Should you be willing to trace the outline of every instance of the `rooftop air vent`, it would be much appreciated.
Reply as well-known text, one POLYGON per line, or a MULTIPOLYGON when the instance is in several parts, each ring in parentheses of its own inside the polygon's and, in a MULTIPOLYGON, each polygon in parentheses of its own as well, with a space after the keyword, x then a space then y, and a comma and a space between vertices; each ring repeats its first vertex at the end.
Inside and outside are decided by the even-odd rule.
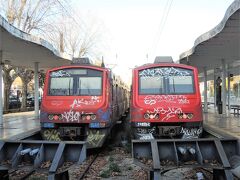
POLYGON ((89 58, 85 57, 83 58, 73 58, 71 65, 72 64, 78 64, 85 65, 89 65, 93 64, 91 60, 89 58))
POLYGON ((154 63, 174 63, 174 62, 171 56, 156 56, 155 61, 154 59, 154 63))

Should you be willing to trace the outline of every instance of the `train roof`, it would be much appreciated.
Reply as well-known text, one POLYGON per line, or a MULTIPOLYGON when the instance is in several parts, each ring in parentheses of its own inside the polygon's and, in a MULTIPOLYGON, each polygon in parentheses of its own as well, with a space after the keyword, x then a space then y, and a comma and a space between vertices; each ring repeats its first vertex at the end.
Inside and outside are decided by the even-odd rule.
POLYGON ((177 67, 189 69, 196 69, 195 67, 183 64, 179 64, 174 62, 171 56, 156 56, 155 61, 154 59, 154 63, 150 63, 144 64, 133 69, 136 70, 140 70, 148 68, 159 67, 177 67))
POLYGON ((149 68, 158 67, 177 67, 189 69, 196 69, 196 67, 191 66, 182 64, 172 63, 148 63, 150 64, 145 64, 141 66, 134 68, 134 70, 140 70, 149 68))

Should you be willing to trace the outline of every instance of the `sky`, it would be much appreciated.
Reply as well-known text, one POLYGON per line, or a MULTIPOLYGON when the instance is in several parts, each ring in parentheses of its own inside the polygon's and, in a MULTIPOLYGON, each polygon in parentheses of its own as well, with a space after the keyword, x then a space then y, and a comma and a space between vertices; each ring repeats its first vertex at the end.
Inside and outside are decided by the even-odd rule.
POLYGON ((98 19, 103 25, 105 30, 104 34, 106 46, 103 48, 102 53, 103 54, 105 63, 112 68, 115 73, 121 76, 124 81, 131 82, 131 69, 137 66, 147 63, 153 63, 155 56, 172 56, 174 61, 178 60, 180 54, 190 49, 194 45, 194 41, 202 34, 217 26, 223 18, 227 9, 234 0, 117 0, 73 0, 73 7, 75 11, 85 15, 90 14, 98 19))

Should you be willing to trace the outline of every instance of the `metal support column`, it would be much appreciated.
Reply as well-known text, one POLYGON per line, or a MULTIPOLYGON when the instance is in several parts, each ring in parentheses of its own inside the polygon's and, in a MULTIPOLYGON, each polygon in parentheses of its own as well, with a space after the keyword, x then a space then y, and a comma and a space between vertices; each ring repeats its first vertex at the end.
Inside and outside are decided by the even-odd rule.
POLYGON ((0 128, 3 127, 3 80, 2 82, 3 78, 3 73, 2 69, 3 70, 2 55, 2 51, 0 51, 0 128))
POLYGON ((213 72, 214 76, 214 82, 213 80, 214 91, 214 110, 217 106, 216 101, 216 82, 217 76, 216 75, 216 71, 214 68, 214 74, 213 72))
POLYGON ((226 115, 226 64, 224 59, 222 59, 222 111, 223 115, 226 115))
POLYGON ((230 88, 231 90, 230 85, 230 78, 229 65, 228 66, 228 74, 227 74, 228 76, 227 80, 228 78, 228 100, 227 98, 228 102, 228 111, 230 111, 230 104, 231 106, 230 101, 230 92, 231 92, 230 88))
POLYGON ((207 71, 205 66, 204 68, 204 113, 207 113, 208 112, 208 108, 207 95, 207 71))
POLYGON ((35 62, 34 65, 34 94, 35 98, 34 100, 35 114, 35 118, 39 118, 39 84, 38 71, 38 67, 39 63, 37 62, 35 62))

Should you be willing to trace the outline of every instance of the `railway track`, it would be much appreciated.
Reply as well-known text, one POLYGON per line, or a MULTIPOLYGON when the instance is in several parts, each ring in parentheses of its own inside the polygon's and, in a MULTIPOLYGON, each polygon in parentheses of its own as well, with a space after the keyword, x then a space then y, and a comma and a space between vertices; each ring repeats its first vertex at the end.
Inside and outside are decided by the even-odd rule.
POLYGON ((147 140, 132 140, 132 155, 130 151, 126 152, 126 148, 119 148, 110 143, 103 148, 93 151, 87 153, 85 143, 83 142, 52 142, 39 140, 38 132, 28 137, 24 137, 25 140, 0 141, 0 179, 36 179, 36 177, 39 179, 92 179, 96 178, 116 176, 133 179, 141 178, 144 179, 160 179, 173 171, 186 170, 186 173, 196 175, 200 171, 206 180, 208 177, 218 179, 235 179, 231 171, 232 165, 230 162, 232 156, 239 156, 238 142, 236 138, 224 137, 216 132, 212 133, 205 132, 203 138, 199 139, 169 139, 147 140), (121 163, 127 159, 124 165, 121 163))
MULTIPOLYGON (((228 136, 226 137, 215 132, 210 132, 204 131, 204 137, 197 139, 165 139, 143 140, 132 140, 132 157, 134 158, 134 162, 147 170, 151 172, 150 179, 160 179, 164 177, 165 172, 183 168, 192 169, 193 172, 200 172, 201 177, 208 171, 212 174, 210 179, 224 179, 231 180, 235 178, 231 170, 233 169, 231 161, 235 158, 235 159, 240 158, 239 149, 239 144, 237 139, 228 136)), ((196 177, 197 173, 195 173, 195 179, 196 177)))

